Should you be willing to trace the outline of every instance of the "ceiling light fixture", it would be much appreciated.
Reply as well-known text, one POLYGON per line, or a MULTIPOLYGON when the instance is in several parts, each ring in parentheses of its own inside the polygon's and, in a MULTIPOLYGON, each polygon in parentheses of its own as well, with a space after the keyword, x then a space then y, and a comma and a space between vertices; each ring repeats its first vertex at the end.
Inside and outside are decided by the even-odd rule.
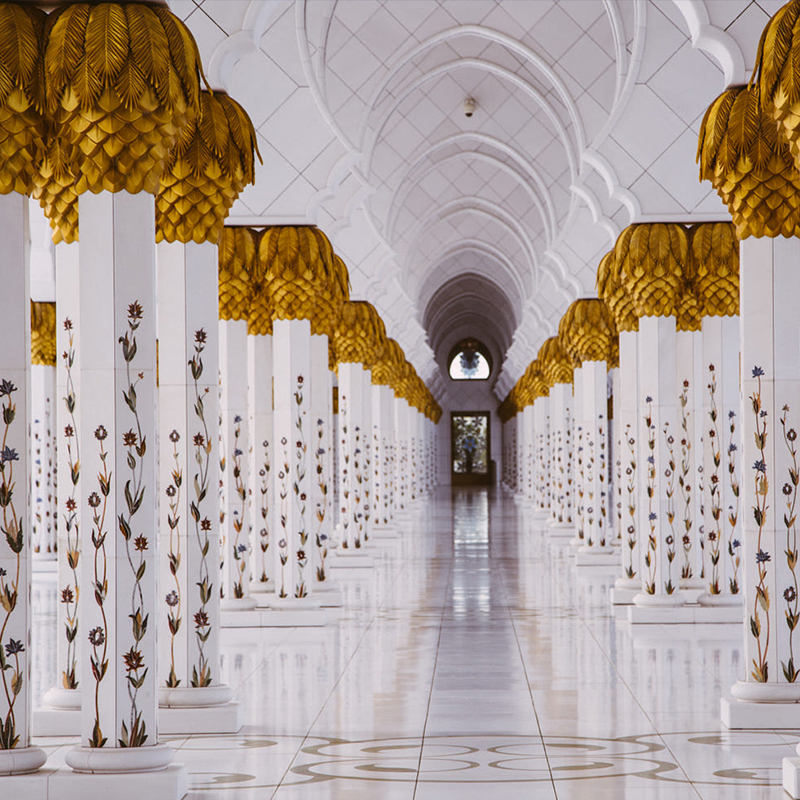
POLYGON ((464 113, 467 118, 471 118, 474 113, 476 105, 476 101, 471 97, 467 97, 463 102, 463 109, 464 113))

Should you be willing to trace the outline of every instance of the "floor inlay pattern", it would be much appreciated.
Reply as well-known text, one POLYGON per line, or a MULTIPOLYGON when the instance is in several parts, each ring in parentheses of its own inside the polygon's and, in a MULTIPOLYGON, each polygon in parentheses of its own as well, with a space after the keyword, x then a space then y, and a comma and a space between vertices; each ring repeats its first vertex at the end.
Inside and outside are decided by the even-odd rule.
MULTIPOLYGON (((222 642, 224 680, 235 689, 245 708, 245 727, 238 735, 166 738, 190 772, 190 800, 498 800, 591 798, 595 800, 780 800, 781 758, 793 755, 800 731, 727 731, 719 724, 719 699, 741 673, 741 628, 737 625, 630 626, 613 615, 608 592, 616 574, 603 568, 575 568, 566 543, 554 540, 500 492, 443 490, 416 511, 399 541, 376 546, 374 569, 345 571, 340 578, 345 604, 340 622, 318 629, 224 630, 222 642)), ((37 575, 34 597, 37 609, 35 694, 38 698, 54 678, 53 595, 46 577, 37 575)), ((72 741, 40 740, 58 766, 72 741)))

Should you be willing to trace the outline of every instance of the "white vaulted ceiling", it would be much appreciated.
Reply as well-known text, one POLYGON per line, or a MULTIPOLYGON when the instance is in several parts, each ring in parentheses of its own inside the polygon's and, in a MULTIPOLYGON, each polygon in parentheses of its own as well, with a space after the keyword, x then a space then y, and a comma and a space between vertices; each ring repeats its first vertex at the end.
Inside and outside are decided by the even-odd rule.
POLYGON ((328 234, 350 269, 354 297, 372 300, 423 379, 434 379, 455 341, 469 334, 484 341, 504 371, 495 391, 502 394, 519 376, 574 298, 592 294, 597 263, 625 226, 635 221, 721 219, 728 215, 708 184, 699 184, 694 160, 699 123, 709 103, 728 85, 749 78, 759 34, 782 0, 368 0, 169 0, 197 38, 212 87, 225 89, 245 106, 257 127, 264 164, 233 209, 232 222, 253 224, 314 223, 328 234), (467 96, 477 101, 471 119, 462 110, 467 96))

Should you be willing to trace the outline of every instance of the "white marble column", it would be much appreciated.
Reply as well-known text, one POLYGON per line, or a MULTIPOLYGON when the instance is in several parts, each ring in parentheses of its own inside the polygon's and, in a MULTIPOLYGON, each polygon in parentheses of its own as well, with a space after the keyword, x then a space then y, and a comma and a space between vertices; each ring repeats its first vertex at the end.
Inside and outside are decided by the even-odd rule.
POLYGON ((407 439, 409 407, 405 399, 395 394, 394 401, 394 421, 396 458, 395 462, 396 506, 396 516, 403 517, 407 516, 408 502, 408 463, 407 459, 408 447, 407 439))
POLYGON ((618 557, 612 545, 613 530, 609 518, 608 478, 607 362, 603 361, 584 361, 580 369, 575 371, 576 381, 580 381, 580 392, 583 411, 583 452, 582 457, 583 479, 583 506, 584 532, 583 543, 576 555, 577 565, 614 564, 618 557))
POLYGON ((559 383, 551 387, 550 392, 551 445, 552 453, 552 493, 551 514, 549 522, 552 528, 558 530, 571 530, 573 526, 573 499, 574 489, 572 444, 573 388, 571 384, 559 383))
POLYGON ((333 477, 331 456, 333 444, 332 395, 332 374, 329 368, 328 337, 324 335, 311 335, 311 405, 310 420, 312 432, 310 446, 311 493, 313 512, 313 550, 317 590, 323 590, 326 584, 332 584, 327 566, 333 527, 333 494, 332 489, 333 477))
POLYGON ((703 443, 703 520, 705 543, 704 551, 704 592, 698 601, 705 605, 740 605, 742 601, 741 581, 742 573, 743 508, 741 495, 742 465, 741 399, 739 389, 740 347, 739 340, 739 317, 713 317, 703 317, 702 325, 703 355, 702 361, 703 443))
POLYGON ((619 388, 615 400, 615 422, 619 433, 622 518, 622 529, 621 560, 622 575, 616 579, 612 595, 612 603, 630 603, 642 586, 641 576, 642 544, 639 535, 641 528, 641 510, 639 494, 639 480, 642 468, 639 446, 639 420, 638 331, 619 331, 619 388))
POLYGON ((685 602, 685 596, 679 591, 680 567, 678 556, 680 536, 677 507, 679 493, 676 472, 677 463, 680 453, 680 427, 678 411, 675 316, 662 317, 642 317, 639 322, 638 343, 639 420, 638 433, 641 469, 639 473, 639 493, 640 517, 644 526, 639 537, 642 589, 634 598, 634 604, 646 606, 676 606, 685 602))
POLYGON ((81 568, 80 506, 82 502, 80 441, 82 394, 80 388, 80 315, 78 243, 68 244, 62 242, 56 248, 56 300, 57 314, 56 329, 58 361, 56 380, 56 419, 58 467, 61 478, 58 488, 58 584, 57 627, 57 683, 44 694, 45 711, 36 713, 36 732, 44 735, 79 731, 81 694, 78 690, 82 673, 81 663, 81 638, 85 632, 80 620, 78 605, 81 568))
POLYGON ((692 592, 689 597, 693 600, 704 586, 703 575, 702 495, 698 488, 703 473, 698 471, 698 461, 702 462, 702 335, 700 331, 678 331, 676 335, 676 356, 678 403, 678 433, 675 444, 676 464, 676 530, 680 536, 677 560, 680 566, 680 589, 692 592))
POLYGON ((251 435, 250 460, 250 522, 252 534, 251 591, 255 594, 274 593, 274 565, 273 548, 275 543, 272 528, 272 509, 274 504, 272 471, 274 458, 272 389, 273 379, 273 343, 271 334, 249 334, 247 338, 248 352, 248 404, 251 435))
POLYGON ((120 193, 84 194, 80 196, 80 388, 83 399, 79 434, 81 458, 81 586, 85 587, 80 599, 82 662, 81 684, 82 700, 80 745, 66 754, 66 762, 77 772, 116 773, 162 770, 173 760, 173 750, 158 743, 157 688, 158 674, 156 636, 157 621, 158 535, 156 293, 154 202, 152 195, 120 193))
POLYGON ((585 424, 585 382, 583 366, 574 368, 574 387, 573 405, 574 409, 572 443, 574 471, 575 491, 574 529, 575 535, 569 544, 573 546, 583 546, 585 537, 586 497, 586 488, 585 484, 586 472, 585 424))
POLYGON ((366 366, 361 365, 362 372, 361 381, 361 401, 360 405, 361 417, 360 428, 361 451, 361 516, 364 544, 368 543, 371 539, 374 522, 373 471, 373 436, 372 389, 371 372, 366 366))
POLYGON ((311 495, 313 468, 312 450, 315 433, 312 427, 310 406, 311 332, 309 320, 274 320, 273 328, 274 422, 273 443, 273 462, 275 509, 273 528, 276 545, 274 551, 276 596, 294 605, 311 595, 315 582, 313 559, 312 521, 315 516, 311 495))
POLYGON ((743 514, 742 586, 745 611, 744 678, 732 687, 733 701, 723 701, 723 723, 735 727, 763 727, 768 724, 784 727, 787 711, 795 722, 800 722, 800 682, 798 678, 798 543, 794 510, 798 487, 796 431, 800 424, 800 341, 796 299, 800 294, 800 238, 745 238, 740 245, 740 304, 744 466, 741 489, 743 514))
POLYGON ((338 367, 339 407, 340 483, 340 504, 342 527, 342 548, 349 551, 359 550, 364 546, 363 531, 363 499, 362 490, 364 456, 362 436, 362 408, 364 393, 364 371, 361 364, 353 362, 341 362, 338 367))
POLYGON ((34 771, 44 764, 47 755, 39 748, 30 746, 31 722, 30 648, 32 615, 30 604, 31 563, 30 522, 30 507, 27 476, 30 464, 28 433, 29 418, 30 344, 28 197, 14 193, 0 197, 0 237, 3 243, 5 265, 3 291, 0 295, 0 328, 4 344, 0 351, 0 407, 2 411, 2 448, 0 452, 0 576, 0 589, 3 599, 0 611, 0 776, 34 771))
POLYGON ((169 733, 234 732, 240 727, 239 704, 232 702, 232 690, 220 682, 220 576, 217 557, 219 550, 219 412, 217 387, 219 366, 218 317, 218 270, 216 245, 209 243, 160 242, 157 246, 158 307, 160 547, 159 638, 159 696, 161 729, 169 733))
POLYGON ((219 367, 221 392, 220 425, 223 447, 220 463, 224 462, 221 477, 223 499, 221 536, 222 606, 223 611, 244 611, 254 609, 257 603, 250 595, 252 549, 251 545, 250 482, 250 453, 251 441, 248 411, 248 344, 247 323, 245 319, 219 321, 219 367))
POLYGON ((31 494, 31 541, 37 561, 56 560, 56 500, 57 484, 56 477, 57 467, 56 460, 54 407, 56 375, 54 366, 39 363, 31 365, 31 437, 32 441, 31 474, 32 489, 31 494))

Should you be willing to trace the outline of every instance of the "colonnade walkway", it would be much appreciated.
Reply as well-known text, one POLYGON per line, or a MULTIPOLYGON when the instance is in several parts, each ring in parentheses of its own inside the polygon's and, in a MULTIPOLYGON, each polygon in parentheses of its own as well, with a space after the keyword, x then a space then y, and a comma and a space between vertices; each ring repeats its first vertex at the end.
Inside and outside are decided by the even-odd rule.
MULTIPOLYGON (((237 735, 163 737, 190 771, 190 800, 361 800, 517 800, 539 798, 758 800, 783 798, 779 775, 783 756, 793 756, 800 732, 726 731, 719 724, 719 699, 742 673, 742 625, 631 625, 615 618, 607 595, 617 572, 603 567, 574 567, 567 544, 552 540, 500 490, 441 488, 417 507, 401 538, 379 546, 374 569, 337 570, 345 601, 341 621, 320 628, 224 629, 222 633, 223 681, 234 688, 245 709, 245 725, 237 735)), ((34 705, 55 681, 55 579, 44 572, 34 577, 34 705)), ((73 740, 36 739, 48 752, 48 768, 60 765, 73 740)))

